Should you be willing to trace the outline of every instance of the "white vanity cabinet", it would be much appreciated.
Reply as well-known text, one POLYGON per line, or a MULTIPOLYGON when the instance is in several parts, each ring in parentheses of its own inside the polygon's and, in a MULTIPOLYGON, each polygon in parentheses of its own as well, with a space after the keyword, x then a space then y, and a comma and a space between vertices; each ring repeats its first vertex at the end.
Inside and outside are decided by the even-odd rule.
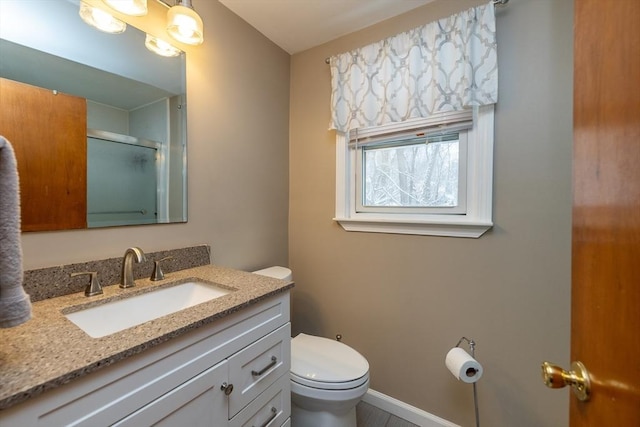
POLYGON ((69 383, 0 412, 0 423, 3 427, 44 426, 144 426, 277 427, 286 426, 290 417, 290 337, 289 292, 283 292, 148 349, 117 363, 81 377, 69 383))

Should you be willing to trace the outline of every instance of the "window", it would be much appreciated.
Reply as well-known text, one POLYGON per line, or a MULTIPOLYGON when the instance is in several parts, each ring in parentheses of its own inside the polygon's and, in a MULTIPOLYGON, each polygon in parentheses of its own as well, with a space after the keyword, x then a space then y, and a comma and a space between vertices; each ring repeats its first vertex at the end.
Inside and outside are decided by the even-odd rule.
POLYGON ((419 119, 351 131, 349 135, 339 133, 337 137, 336 219, 346 231, 356 231, 464 237, 478 237, 491 227, 493 138, 493 106, 485 106, 473 111, 451 112, 424 119, 419 119))
POLYGON ((427 135, 421 132, 409 138, 390 137, 375 144, 368 144, 358 148, 354 147, 357 169, 361 172, 356 174, 356 212, 404 213, 465 213, 466 201, 466 131, 456 131, 427 135))

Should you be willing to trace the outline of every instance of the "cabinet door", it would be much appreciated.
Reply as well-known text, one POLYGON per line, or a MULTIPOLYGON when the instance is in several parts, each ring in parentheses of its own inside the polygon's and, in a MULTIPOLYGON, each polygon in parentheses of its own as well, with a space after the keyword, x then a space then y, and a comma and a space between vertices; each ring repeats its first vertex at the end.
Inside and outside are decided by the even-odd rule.
POLYGON ((87 204, 86 200, 87 186, 86 100, 81 98, 5 79, 0 78, 0 132, 12 145, 15 152, 20 182, 21 206, 21 225, 23 231, 41 231, 86 228, 87 204))
POLYGON ((113 425, 122 427, 159 426, 173 427, 178 426, 201 427, 224 427, 228 425, 227 412, 227 397, 221 389, 221 385, 228 381, 227 372, 227 362, 224 361, 207 370, 118 422, 113 425))

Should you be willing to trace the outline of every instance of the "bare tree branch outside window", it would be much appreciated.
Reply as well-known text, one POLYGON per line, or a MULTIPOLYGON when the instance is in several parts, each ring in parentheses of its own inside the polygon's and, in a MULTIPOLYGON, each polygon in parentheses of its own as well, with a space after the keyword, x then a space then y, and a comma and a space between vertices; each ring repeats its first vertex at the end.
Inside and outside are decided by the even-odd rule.
POLYGON ((363 204, 367 206, 434 207, 449 207, 457 205, 458 193, 459 140, 452 140, 439 142, 421 143, 401 146, 364 148, 365 175, 363 204))

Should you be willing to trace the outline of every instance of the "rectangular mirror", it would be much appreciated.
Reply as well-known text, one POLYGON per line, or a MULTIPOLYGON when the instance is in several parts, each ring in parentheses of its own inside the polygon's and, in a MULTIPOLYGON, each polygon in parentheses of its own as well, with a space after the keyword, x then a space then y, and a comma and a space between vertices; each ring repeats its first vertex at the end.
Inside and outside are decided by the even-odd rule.
MULTIPOLYGON (((83 163, 86 168, 85 188, 85 207, 80 203, 61 207, 68 210, 86 209, 84 222, 69 227, 56 219, 36 220, 33 226, 22 227, 24 231, 181 222, 187 221, 186 168, 186 60, 184 52, 175 57, 160 56, 145 48, 146 34, 130 25, 121 34, 110 34, 99 31, 83 22, 79 15, 79 2, 75 0, 1 0, 0 8, 0 77, 44 89, 50 94, 72 95, 86 102, 85 145, 80 153, 86 152, 86 158, 66 157, 62 160, 65 170, 71 169, 69 162, 83 163)), ((17 147, 28 137, 6 135, 9 124, 1 122, 0 132, 15 146, 21 181, 63 172, 46 170, 48 161, 36 161, 34 149, 17 147)), ((21 184, 21 202, 25 211, 29 210, 28 204, 38 211, 48 212, 56 205, 65 204, 64 198, 47 199, 35 194, 21 184)), ((45 126, 44 109, 31 106, 26 113, 14 114, 11 125, 19 130, 27 126, 45 126)), ((4 101, 2 108, 16 109, 22 98, 18 93, 9 107, 4 101)), ((30 147, 48 143, 49 138, 40 136, 30 147)), ((40 187, 54 186, 53 181, 45 181, 40 187)), ((54 123, 66 121, 63 116, 54 123)))

